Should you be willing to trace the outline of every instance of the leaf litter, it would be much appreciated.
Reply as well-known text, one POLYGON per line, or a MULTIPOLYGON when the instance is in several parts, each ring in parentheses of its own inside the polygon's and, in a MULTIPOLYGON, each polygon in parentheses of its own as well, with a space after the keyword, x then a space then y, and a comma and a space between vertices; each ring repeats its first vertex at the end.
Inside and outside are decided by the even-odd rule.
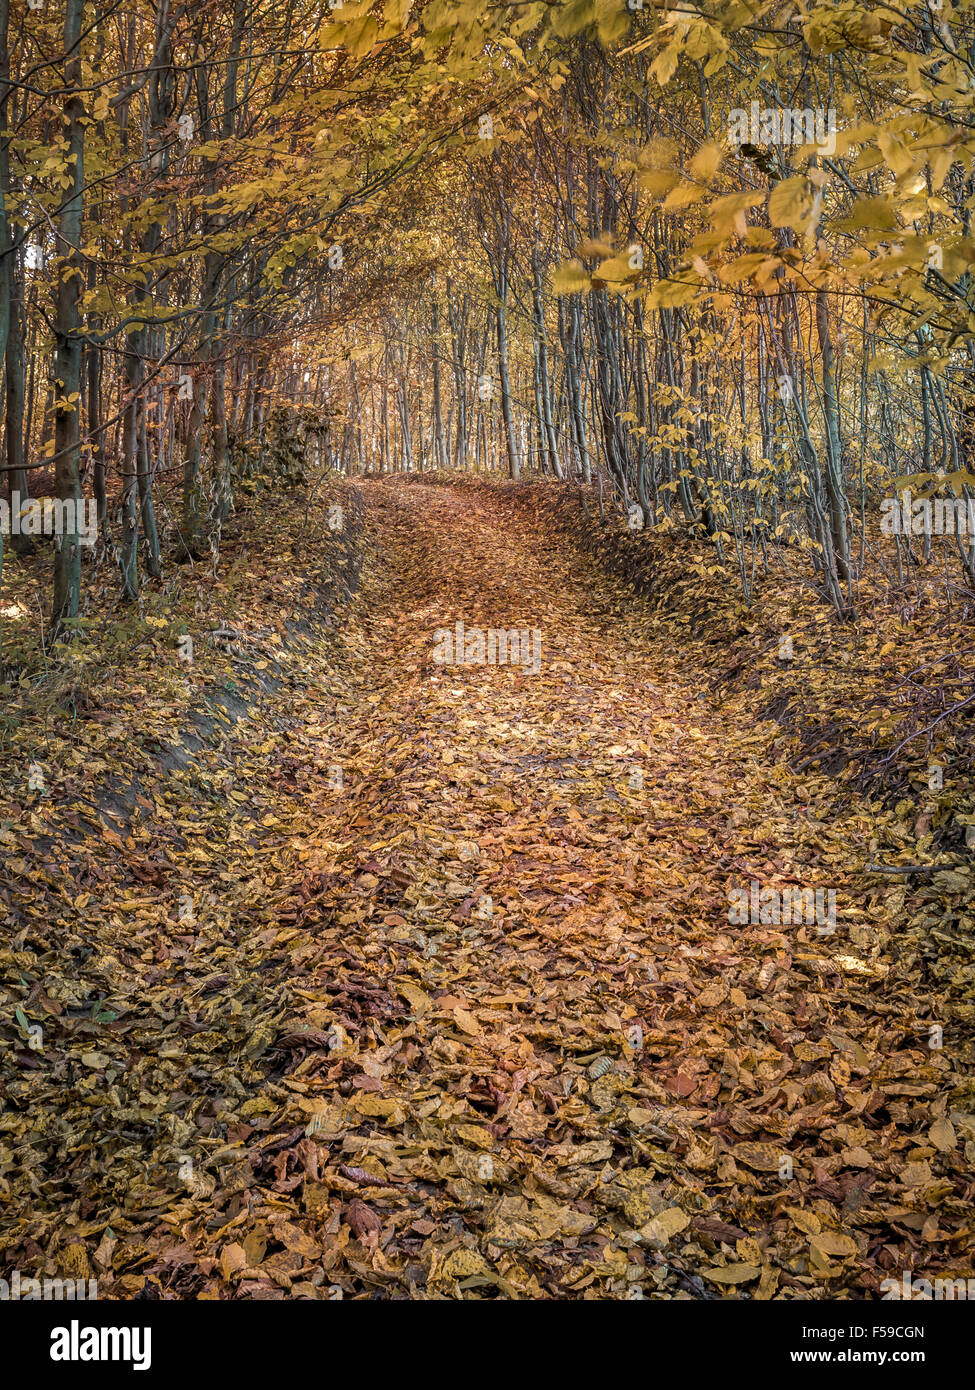
POLYGON ((970 1274, 972 1202, 971 964, 932 977, 916 951, 899 950, 906 886, 871 887, 861 871, 873 834, 870 803, 850 796, 838 810, 827 777, 797 777, 771 753, 777 730, 712 706, 680 659, 680 633, 503 489, 411 485, 401 480, 364 483, 369 523, 363 588, 329 639, 305 642, 279 690, 213 754, 150 785, 136 826, 78 821, 85 855, 51 845, 28 866, 25 837, 5 830, 14 934, 0 956, 5 1111, 0 1119, 0 1247, 5 1268, 97 1278, 103 1298, 856 1298, 876 1296, 884 1277, 970 1274), (834 886, 838 929, 728 920, 729 884, 834 886), (461 620, 468 628, 541 629, 541 669, 435 663, 435 633, 461 620))

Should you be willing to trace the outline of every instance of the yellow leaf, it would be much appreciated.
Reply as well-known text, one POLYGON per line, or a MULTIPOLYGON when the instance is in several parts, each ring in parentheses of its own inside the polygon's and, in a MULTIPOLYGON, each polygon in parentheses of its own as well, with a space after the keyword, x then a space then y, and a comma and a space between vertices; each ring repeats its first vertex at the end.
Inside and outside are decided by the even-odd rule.
POLYGON ((680 55, 680 44, 672 41, 657 57, 650 66, 650 73, 662 87, 667 85, 676 70, 680 55))
POLYGON ((858 1252, 858 1247, 854 1239, 850 1236, 834 1231, 824 1230, 814 1235, 811 1239, 811 1247, 819 1251, 823 1256, 830 1257, 853 1258, 858 1252))
POLYGON ((398 1101, 377 1096, 366 1094, 355 1098, 352 1108, 358 1113, 365 1116, 380 1119, 389 1125, 398 1126, 404 1124, 406 1117, 405 1111, 398 1101))
POLYGON ((452 1010, 452 1015, 458 1027, 464 1032, 473 1037, 479 1036, 482 1031, 480 1025, 474 1016, 466 1010, 458 1007, 452 1010))
POLYGON ((429 1011, 432 1007, 432 1000, 423 990, 408 981, 396 982, 396 990, 409 1004, 414 1014, 421 1016, 429 1011))
POLYGON ((670 191, 678 181, 679 176, 674 170, 648 169, 637 173, 637 182, 640 187, 655 197, 662 197, 670 191))
POLYGON ((703 1271, 705 1277, 712 1282, 724 1285, 735 1285, 751 1281, 759 1277, 761 1273, 760 1267, 751 1264, 739 1263, 703 1271))
POLYGON ((932 192, 937 192, 943 185, 948 172, 956 159, 956 152, 950 148, 942 148, 933 152, 929 159, 932 192))
POLYGON ((746 229, 744 214, 746 210, 764 201, 764 194, 756 192, 740 192, 726 195, 716 200, 711 206, 711 221, 715 231, 723 233, 734 231, 743 236, 746 229))
POLYGON ((718 168, 722 159, 724 151, 722 146, 719 142, 711 141, 700 147, 690 164, 690 172, 694 178, 708 182, 712 179, 718 168))
POLYGON ((580 260, 575 258, 555 268, 551 275, 551 284, 553 293, 559 296, 588 290, 591 285, 590 277, 580 260))
POLYGON ((957 1141, 956 1132, 950 1120, 943 1118, 939 1118, 932 1125, 929 1131, 929 1137, 932 1143, 940 1152, 947 1153, 953 1151, 957 1141))
POLYGON ((821 1222, 818 1216, 812 1211, 800 1208, 788 1207, 785 1211, 796 1227, 807 1235, 817 1235, 821 1229, 821 1222))
POLYGON ((224 1279, 229 1281, 233 1274, 245 1268, 247 1264, 247 1257, 243 1245, 233 1242, 224 1247, 221 1253, 220 1260, 221 1269, 224 1279))
POLYGON ((745 254, 732 262, 722 267, 719 273, 719 277, 723 282, 728 284, 737 283, 751 276, 767 259, 764 252, 745 254))
POLYGON ((735 1146, 732 1151, 734 1159, 758 1172, 777 1172, 780 1168, 785 1151, 782 1147, 767 1143, 745 1142, 735 1146))
POLYGON ((879 130, 877 138, 877 142, 886 163, 899 180, 914 170, 915 161, 914 157, 899 138, 891 132, 886 130, 879 130))
POLYGON ((805 230, 813 204, 809 191, 807 179, 803 174, 780 182, 776 185, 769 198, 769 218, 772 226, 779 227, 787 226, 799 231, 805 230))
POLYGON ((682 182, 672 189, 664 201, 663 207, 666 212, 696 203, 704 198, 706 191, 702 186, 689 182, 682 182))
POLYGON ((675 307, 692 302, 705 287, 698 282, 674 279, 664 279, 656 284, 648 297, 648 305, 653 308, 666 308, 675 307))
POLYGON ((661 1212, 640 1228, 640 1233, 644 1241, 656 1247, 663 1247, 677 1234, 684 1230, 689 1224, 689 1218, 681 1208, 673 1207, 661 1212))

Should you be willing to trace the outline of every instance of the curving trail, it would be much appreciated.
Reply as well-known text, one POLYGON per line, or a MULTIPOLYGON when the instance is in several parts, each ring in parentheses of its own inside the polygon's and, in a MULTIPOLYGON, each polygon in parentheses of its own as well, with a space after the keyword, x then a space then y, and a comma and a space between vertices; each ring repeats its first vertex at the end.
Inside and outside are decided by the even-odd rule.
POLYGON ((5 1262, 27 1271, 97 1273, 101 1297, 299 1298, 876 1297, 885 1277, 965 1271, 970 1241, 972 1131, 962 1053, 949 1020, 942 1050, 927 1047, 934 1005, 899 961, 884 954, 889 924, 870 919, 859 874, 873 829, 869 807, 818 810, 823 784, 799 781, 772 758, 773 727, 743 728, 702 700, 667 619, 600 574, 534 510, 533 490, 366 481, 367 552, 362 589, 330 638, 293 650, 268 708, 141 799, 138 837, 81 843, 93 874, 74 949, 4 955, 9 979, 38 970, 52 1018, 43 1055, 21 1051, 0 1146, 5 1262), (836 932, 823 934, 815 922, 729 921, 729 888, 836 890, 836 932), (518 664, 445 664, 443 636, 456 626, 541 633, 518 664))
POLYGON ((307 1070, 315 1142, 331 1141, 325 1162, 341 1188, 342 1165, 367 1170, 345 1186, 352 1243, 333 1264, 332 1283, 432 1294, 622 1297, 633 1283, 647 1296, 870 1296, 889 1272, 924 1265, 922 1231, 965 1249, 961 1176, 927 1134, 946 1107, 907 985, 896 982, 857 903, 854 870, 869 824, 853 807, 843 825, 814 820, 799 782, 763 757, 770 731, 728 727, 681 678, 663 627, 626 590, 615 591, 508 493, 387 481, 365 484, 375 548, 356 621, 340 640, 349 681, 346 712, 323 738, 321 756, 342 769, 342 787, 319 796, 301 857, 324 890, 296 920, 324 946, 307 1018, 348 1046, 307 1070), (728 887, 752 882, 838 889, 835 935, 811 925, 729 924, 728 887), (541 629, 541 669, 435 663, 437 629, 541 629))

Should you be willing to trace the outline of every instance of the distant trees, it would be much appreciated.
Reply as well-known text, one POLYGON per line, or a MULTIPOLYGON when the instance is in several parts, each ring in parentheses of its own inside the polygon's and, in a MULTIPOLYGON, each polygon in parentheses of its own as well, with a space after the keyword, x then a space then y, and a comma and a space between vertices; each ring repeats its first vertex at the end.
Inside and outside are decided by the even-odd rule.
MULTIPOLYGON (((554 8, 531 88, 517 87, 446 178, 445 205, 456 211, 439 236, 427 312, 388 312, 381 327, 361 326, 355 355, 376 360, 375 337, 411 335, 422 349, 411 355, 414 436, 433 441, 418 456, 439 459, 444 415, 455 465, 500 468, 516 477, 524 466, 571 480, 605 478, 634 524, 685 528, 711 539, 720 561, 733 561, 746 595, 778 546, 806 555, 821 594, 839 613, 850 611, 858 573, 875 560, 881 501, 912 478, 961 500, 974 497, 972 375, 975 359, 970 202, 975 190, 975 69, 971 44, 975 4, 881 13, 865 7, 718 6, 675 12, 655 22, 635 5, 621 35, 604 4, 579 2, 554 8)), ((975 536, 955 535, 947 546, 970 584, 975 576, 975 536)), ((928 535, 895 541, 900 575, 932 546, 928 535)), ((382 398, 397 386, 380 372, 374 383, 382 398)), ((389 467, 402 457, 395 445, 379 455, 389 467)))
MULTIPOLYGON (((804 555, 822 596, 844 613, 874 546, 879 501, 914 476, 963 500, 973 496, 975 309, 972 302, 975 80, 971 40, 975 0, 895 11, 832 5, 713 5, 676 11, 592 0, 493 6, 486 0, 377 0, 332 7, 317 0, 137 0, 133 6, 0 0, 0 346, 3 352, 3 465, 10 499, 42 483, 64 500, 93 494, 100 517, 99 557, 118 563, 121 594, 131 601, 171 560, 214 559, 242 474, 270 463, 269 421, 283 402, 330 417, 328 442, 315 424, 313 449, 325 464, 353 471, 475 466, 608 486, 635 527, 679 527, 710 540, 719 561, 734 564, 746 595, 778 546, 804 555)), ((81 604, 81 546, 68 534, 55 553, 52 619, 68 632, 81 604)), ((954 536, 951 553, 969 584, 975 581, 974 538, 954 536)), ((919 554, 909 535, 895 540, 901 577, 919 554)))
MULTIPOLYGON (((349 26, 350 11, 311 0, 138 0, 133 4, 0 0, 0 352, 4 357, 3 471, 10 504, 38 487, 64 500, 95 495, 101 524, 98 557, 118 564, 122 597, 136 599, 144 575, 159 578, 168 557, 193 561, 216 554, 241 471, 270 464, 270 420, 281 401, 324 416, 331 385, 322 352, 337 288, 364 258, 373 222, 391 214, 399 187, 442 151, 462 117, 443 94, 458 81, 445 73, 440 46, 426 55, 417 41, 424 29, 407 4, 388 2, 376 21, 349 26), (159 532, 160 488, 166 525, 159 532)), ((56 636, 69 634, 80 611, 82 570, 80 538, 73 532, 56 538, 51 616, 56 636)), ((409 430, 411 404, 404 398, 401 425, 409 430)))

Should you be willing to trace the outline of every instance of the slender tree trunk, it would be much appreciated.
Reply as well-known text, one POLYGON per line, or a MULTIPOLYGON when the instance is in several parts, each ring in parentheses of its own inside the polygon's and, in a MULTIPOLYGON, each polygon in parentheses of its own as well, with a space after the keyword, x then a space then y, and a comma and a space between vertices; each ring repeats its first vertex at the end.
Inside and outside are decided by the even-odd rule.
POLYGON ((507 342, 507 278, 503 281, 504 295, 499 300, 496 312, 496 319, 501 406, 508 462, 509 474, 512 479, 518 479, 520 474, 512 407, 507 342))
POLYGON ((432 300, 432 321, 431 325, 432 347, 433 401, 433 451, 434 467, 438 469, 446 468, 448 464, 447 448, 442 406, 440 360, 440 338, 439 305, 435 295, 432 300))
POLYGON ((70 510, 62 508, 67 523, 55 551, 52 626, 55 636, 62 631, 64 624, 77 616, 80 600, 81 565, 78 509, 80 502, 80 400, 82 345, 80 330, 79 300, 83 281, 80 257, 84 178, 84 107, 81 92, 82 81, 81 42, 84 0, 65 0, 64 38, 66 99, 63 110, 63 129, 68 152, 68 187, 58 228, 62 253, 56 300, 54 332, 57 399, 55 410, 55 488, 58 501, 72 504, 70 510))
POLYGON ((826 443, 826 486, 829 509, 830 530, 837 575, 841 582, 850 583, 850 556, 846 500, 843 487, 834 348, 829 323, 828 295, 824 289, 816 291, 816 324, 822 364, 823 408, 826 443))
MULTIPOLYGON (((5 370, 5 430, 7 483, 12 507, 16 496, 23 500, 29 495, 28 477, 25 467, 24 442, 25 369, 23 336, 24 288, 22 256, 14 249, 14 238, 8 215, 8 205, 11 193, 9 167, 9 146, 6 138, 0 138, 0 249, 3 253, 0 263, 0 342, 5 370)), ((6 130, 9 119, 9 101, 8 0, 0 0, 0 130, 6 130)), ((18 532, 11 537, 12 550, 20 555, 33 552, 31 537, 18 532)))

